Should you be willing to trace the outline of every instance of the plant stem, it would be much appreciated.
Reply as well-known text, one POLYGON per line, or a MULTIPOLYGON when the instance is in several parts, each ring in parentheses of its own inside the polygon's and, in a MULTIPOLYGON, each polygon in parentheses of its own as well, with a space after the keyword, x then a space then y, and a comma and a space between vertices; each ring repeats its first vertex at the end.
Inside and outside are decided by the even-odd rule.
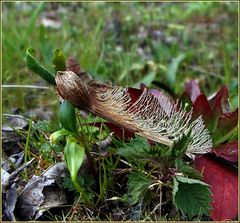
POLYGON ((84 137, 79 136, 81 135, 76 135, 76 137, 80 143, 81 142, 84 145, 85 151, 90 169, 91 172, 94 178, 96 183, 96 187, 99 193, 100 190, 99 187, 99 180, 98 175, 96 169, 95 163, 90 152, 88 148, 88 146, 85 140, 84 141, 84 137))
MULTIPOLYGON (((30 160, 29 147, 28 149, 30 137, 32 125, 32 121, 30 119, 29 123, 29 127, 27 136, 26 141, 25 147, 24 150, 24 163, 26 163, 29 158, 30 160)), ((26 179, 28 179, 28 176, 27 171, 24 171, 24 176, 25 174, 26 179)))
POLYGON ((89 200, 86 194, 79 184, 76 176, 72 177, 74 176, 71 176, 72 181, 76 189, 80 194, 83 199, 84 203, 90 206, 92 206, 92 204, 89 200))
POLYGON ((99 180, 98 175, 96 171, 96 168, 95 163, 88 148, 87 149, 87 145, 85 148, 85 152, 88 160, 89 166, 91 170, 93 176, 96 182, 96 187, 98 191, 99 189, 99 180))
POLYGON ((160 183, 159 188, 159 214, 161 220, 162 211, 161 213, 162 207, 162 186, 160 183))

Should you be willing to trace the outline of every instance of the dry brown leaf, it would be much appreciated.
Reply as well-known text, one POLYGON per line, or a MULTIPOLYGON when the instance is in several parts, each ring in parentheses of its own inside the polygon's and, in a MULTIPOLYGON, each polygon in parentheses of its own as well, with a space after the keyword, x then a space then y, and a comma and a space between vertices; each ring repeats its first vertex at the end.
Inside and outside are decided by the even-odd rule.
POLYGON ((112 86, 92 79, 90 75, 84 72, 77 74, 71 71, 62 71, 57 73, 56 80, 57 88, 59 93, 63 99, 67 100, 77 107, 91 112, 107 120, 132 131, 139 135, 157 142, 170 146, 182 136, 191 130, 191 140, 188 147, 187 152, 196 153, 208 153, 212 145, 212 141, 201 117, 192 122, 191 123, 192 112, 187 112, 183 109, 179 109, 178 104, 172 104, 168 97, 163 94, 159 94, 157 97, 152 94, 145 88, 137 100, 132 100, 129 88, 125 88, 120 86, 112 86))

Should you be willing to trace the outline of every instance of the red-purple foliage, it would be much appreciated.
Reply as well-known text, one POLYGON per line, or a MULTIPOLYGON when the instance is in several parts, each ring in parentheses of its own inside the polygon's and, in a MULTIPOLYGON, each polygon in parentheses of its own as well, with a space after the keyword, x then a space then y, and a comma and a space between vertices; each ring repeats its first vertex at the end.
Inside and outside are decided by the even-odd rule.
POLYGON ((236 219, 238 212, 238 175, 235 163, 238 161, 238 141, 235 140, 228 142, 231 132, 237 127, 238 117, 238 108, 234 112, 230 112, 230 108, 228 100, 228 89, 224 86, 215 96, 208 100, 206 96, 200 92, 199 87, 195 81, 192 81, 185 85, 185 90, 189 95, 193 104, 193 116, 196 117, 202 115, 206 125, 210 130, 215 146, 209 154, 201 155, 196 156, 195 163, 196 169, 203 173, 203 181, 211 186, 212 198, 213 198, 211 214, 210 217, 214 220, 232 220, 236 219))

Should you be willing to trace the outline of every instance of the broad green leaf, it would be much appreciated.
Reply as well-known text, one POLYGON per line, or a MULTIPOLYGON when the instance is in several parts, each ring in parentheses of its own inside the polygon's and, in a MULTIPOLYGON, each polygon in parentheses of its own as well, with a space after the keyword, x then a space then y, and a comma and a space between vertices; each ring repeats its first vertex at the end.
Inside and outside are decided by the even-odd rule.
POLYGON ((202 177, 201 173, 191 166, 183 161, 184 160, 178 159, 177 160, 176 158, 175 163, 177 170, 184 174, 185 176, 196 179, 201 180, 202 178, 202 177))
POLYGON ((176 206, 184 215, 188 215, 190 219, 195 216, 199 216, 200 218, 203 214, 208 215, 209 215, 209 211, 211 207, 210 202, 212 201, 211 197, 211 193, 209 189, 209 185, 201 181, 193 179, 186 178, 181 176, 176 176, 174 177, 173 188, 173 199, 174 203, 176 206))
POLYGON ((77 175, 80 168, 84 159, 85 151, 84 147, 78 144, 77 140, 73 137, 69 137, 68 136, 66 145, 64 149, 64 159, 70 172, 71 178, 74 179, 72 180, 77 179, 77 175))
POLYGON ((176 77, 178 69, 179 66, 182 61, 186 58, 186 54, 182 53, 184 54, 181 54, 175 58, 172 59, 172 61, 169 66, 167 72, 167 76, 166 74, 167 81, 169 85, 173 90, 174 88, 174 86, 176 82, 176 77))
POLYGON ((75 138, 70 136, 70 137, 67 138, 67 142, 65 147, 64 150, 64 159, 69 170, 71 177, 73 183, 77 191, 81 194, 81 198, 82 198, 85 204, 92 206, 92 202, 89 199, 89 198, 88 194, 87 194, 79 183, 78 180, 78 172, 83 162, 85 153, 85 149, 82 145, 78 144, 78 142, 75 138))
POLYGON ((128 185, 130 197, 130 203, 133 205, 137 203, 141 198, 143 198, 148 189, 151 184, 151 180, 146 177, 145 175, 137 173, 130 173, 128 177, 128 185))
POLYGON ((53 64, 53 66, 56 72, 59 71, 65 71, 66 69, 66 65, 65 60, 66 60, 64 55, 62 51, 58 49, 56 49, 54 53, 53 64))
POLYGON ((49 83, 53 85, 56 85, 55 78, 54 74, 51 73, 35 59, 32 55, 32 53, 35 51, 31 48, 28 48, 26 51, 26 55, 25 57, 27 66, 30 70, 34 72, 40 76, 49 83))
POLYGON ((155 146, 151 146, 145 138, 138 136, 136 136, 136 137, 130 140, 130 142, 126 143, 119 148, 117 152, 117 154, 124 157, 130 162, 134 161, 138 163, 139 163, 140 160, 152 159, 152 157, 155 161, 157 159, 161 159, 161 162, 166 162, 170 165, 169 160, 171 150, 168 146, 160 144, 156 144, 155 146))
POLYGON ((150 148, 148 141, 144 138, 139 136, 137 136, 133 139, 130 139, 132 140, 128 143, 124 144, 124 146, 118 149, 117 154, 126 158, 129 160, 133 160, 146 158, 149 154, 150 148))
POLYGON ((59 120, 63 128, 72 132, 76 132, 76 120, 75 109, 73 105, 69 102, 68 101, 64 101, 60 106, 59 115, 59 120))

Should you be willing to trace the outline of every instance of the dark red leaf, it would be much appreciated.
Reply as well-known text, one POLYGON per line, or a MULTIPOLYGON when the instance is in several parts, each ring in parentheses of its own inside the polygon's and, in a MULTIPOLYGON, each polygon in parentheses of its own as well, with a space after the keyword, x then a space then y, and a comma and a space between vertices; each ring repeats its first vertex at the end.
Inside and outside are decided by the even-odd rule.
POLYGON ((171 97, 175 99, 176 97, 177 99, 177 96, 173 89, 172 89, 166 84, 162 82, 154 80, 152 83, 153 84, 157 86, 161 89, 162 89, 170 95, 171 95, 171 97))
POLYGON ((203 173, 203 181, 210 185, 211 187, 212 196, 213 200, 212 205, 213 208, 210 213, 211 213, 210 217, 215 221, 232 220, 236 218, 238 213, 238 176, 236 171, 230 168, 225 164, 211 158, 205 155, 196 157, 195 161, 195 165, 196 169, 203 173))
POLYGON ((140 86, 140 88, 142 91, 146 88, 148 87, 143 83, 141 83, 140 86))
POLYGON ((219 129, 221 127, 227 128, 226 127, 234 128, 237 124, 238 118, 238 110, 237 108, 234 112, 226 113, 222 115, 221 116, 219 119, 218 125, 219 129))
POLYGON ((124 139, 122 138, 126 139, 129 139, 134 137, 135 135, 134 133, 128 130, 122 128, 112 123, 108 123, 110 122, 106 123, 105 123, 109 129, 113 132, 114 132, 114 135, 119 138, 124 139))
POLYGON ((72 57, 69 57, 67 60, 66 65, 67 63, 66 69, 67 67, 67 71, 71 71, 77 74, 79 74, 81 71, 80 65, 78 61, 77 62, 76 58, 72 57))
POLYGON ((212 99, 209 100, 210 105, 214 111, 216 111, 220 114, 231 111, 230 110, 230 106, 228 100, 228 88, 225 86, 223 86, 212 99))
POLYGON ((206 97, 203 93, 196 98, 196 99, 193 105, 193 118, 198 118, 201 114, 203 119, 204 120, 207 127, 207 128, 212 129, 212 127, 214 119, 214 115, 213 110, 212 110, 206 97))
POLYGON ((128 90, 129 95, 130 93, 131 99, 132 104, 133 103, 138 100, 138 99, 141 95, 143 92, 143 90, 138 89, 129 87, 128 90))
POLYGON ((227 144, 223 144, 218 146, 214 148, 213 147, 213 152, 215 153, 217 157, 221 157, 231 162, 237 162, 238 160, 238 143, 237 141, 233 141, 233 142, 227 144))
POLYGON ((201 94, 201 90, 200 90, 199 86, 195 80, 193 80, 189 81, 189 82, 185 84, 185 90, 188 94, 190 97, 193 103, 194 101, 195 103, 196 98, 201 94))
MULTIPOLYGON (((112 123, 108 122, 104 122, 105 125, 108 127, 111 132, 114 132, 114 136, 118 138, 127 140, 134 137, 135 135, 134 133, 128 130, 124 129, 123 128, 116 125, 112 123)), ((103 123, 99 122, 95 122, 97 123, 93 123, 91 124, 97 127, 101 127, 101 126, 103 123)))
POLYGON ((151 89, 149 90, 148 91, 148 92, 155 96, 157 99, 158 97, 158 101, 160 105, 162 105, 163 110, 165 110, 165 111, 168 115, 169 111, 168 108, 165 106, 164 106, 167 102, 167 104, 171 104, 173 107, 175 102, 171 97, 167 96, 162 92, 156 89, 151 89))
POLYGON ((159 97, 165 96, 162 92, 156 89, 150 89, 149 92, 150 93, 156 97, 158 98, 159 97))
POLYGON ((229 133, 237 126, 238 122, 238 110, 237 108, 234 112, 226 113, 220 116, 220 118, 218 120, 217 128, 214 132, 213 137, 214 141, 216 141, 225 136, 229 133))
MULTIPOLYGON (((112 123, 108 122, 104 122, 104 124, 108 127, 110 131, 114 132, 114 136, 120 139, 130 140, 131 138, 135 137, 135 134, 132 132, 128 130, 122 128, 112 123)), ((98 123, 91 123, 95 126, 100 128, 102 124, 101 122, 96 122, 98 123)), ((156 142, 153 141, 148 139, 148 143, 152 146, 156 145, 156 142)))

